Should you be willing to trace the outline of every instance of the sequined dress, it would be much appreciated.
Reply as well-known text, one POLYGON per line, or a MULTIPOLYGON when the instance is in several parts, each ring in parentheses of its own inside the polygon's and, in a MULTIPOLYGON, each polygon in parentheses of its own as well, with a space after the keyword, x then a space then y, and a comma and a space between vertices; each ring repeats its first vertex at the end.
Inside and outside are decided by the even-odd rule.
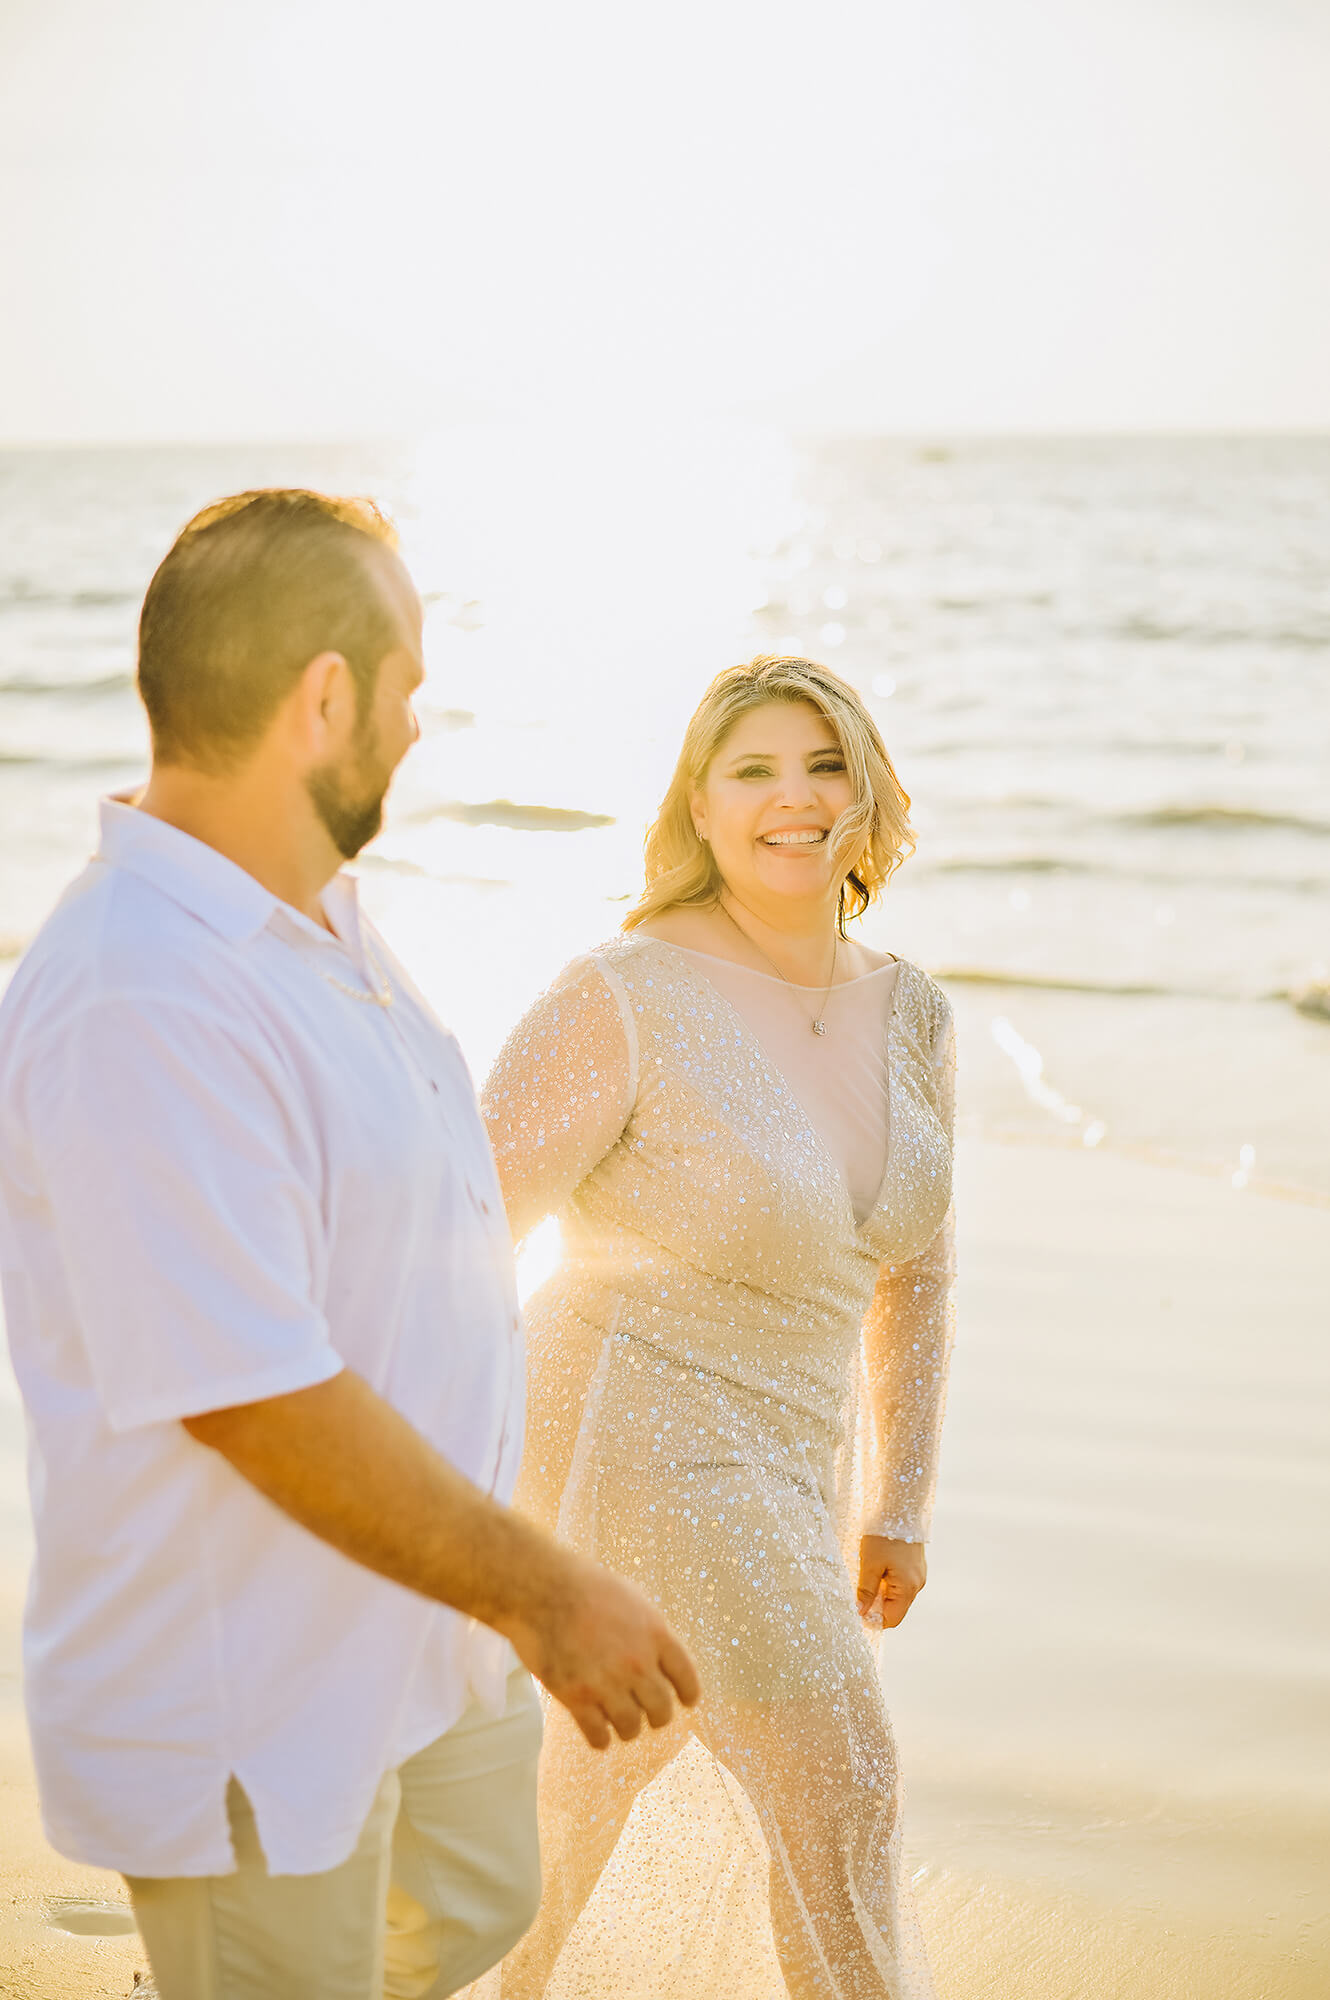
POLYGON ((510 2000, 932 2000, 933 1990, 901 1870, 898 1770, 880 1682, 853 1588, 861 1533, 924 1540, 933 1490, 951 1317, 952 1024, 945 996, 917 967, 900 963, 885 1032, 891 1134, 877 1199, 858 1221, 842 1171, 764 1044, 695 954, 638 932, 575 961, 512 1033, 482 1094, 515 1237, 557 1212, 564 1242, 561 1266, 531 1302, 528 1442, 517 1502, 575 1545, 640 1583, 692 1649, 705 1689, 696 1711, 598 1757, 552 1705, 540 1782, 546 1892, 538 1923, 485 1991, 510 2000))

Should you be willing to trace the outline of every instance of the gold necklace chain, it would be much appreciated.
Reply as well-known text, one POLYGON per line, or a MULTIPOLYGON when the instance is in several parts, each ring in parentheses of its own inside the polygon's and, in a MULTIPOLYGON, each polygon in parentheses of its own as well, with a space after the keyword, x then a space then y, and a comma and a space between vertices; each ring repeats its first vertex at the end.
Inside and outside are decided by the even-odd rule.
POLYGON ((339 979, 320 965, 316 967, 323 979, 331 986, 348 997, 362 1004, 373 1005, 386 1009, 393 1005, 394 997, 391 985, 382 967, 377 962, 370 951, 367 942, 362 939, 362 950, 370 991, 355 987, 339 979), (375 986, 375 979, 381 984, 375 986))
MULTIPOLYGON (((756 940, 735 920, 722 898, 717 898, 717 905, 736 931, 770 966, 778 978, 794 991, 800 990, 795 982, 789 980, 756 940)), ((839 937, 833 933, 833 949, 830 976, 821 1000, 810 1022, 811 1033, 823 1037, 827 1031, 823 1015, 835 983, 837 965, 839 937)))

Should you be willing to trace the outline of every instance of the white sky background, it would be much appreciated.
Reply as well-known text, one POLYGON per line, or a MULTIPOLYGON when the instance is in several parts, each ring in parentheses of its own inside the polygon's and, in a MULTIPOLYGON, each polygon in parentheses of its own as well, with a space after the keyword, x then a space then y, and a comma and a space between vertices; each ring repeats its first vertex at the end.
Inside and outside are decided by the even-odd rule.
POLYGON ((679 0, 651 8, 618 0, 466 0, 0 0, 0 440, 401 435, 466 413, 639 409, 659 420, 751 411, 795 425, 914 431, 1330 427, 1330 4, 1325 0, 679 0))

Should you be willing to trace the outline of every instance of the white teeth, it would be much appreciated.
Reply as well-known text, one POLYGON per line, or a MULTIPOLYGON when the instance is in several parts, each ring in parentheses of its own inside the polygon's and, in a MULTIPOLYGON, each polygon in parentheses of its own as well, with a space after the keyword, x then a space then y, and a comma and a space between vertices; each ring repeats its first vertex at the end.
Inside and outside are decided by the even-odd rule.
POLYGON ((822 844, 826 838, 824 830, 809 830, 800 832, 778 833, 762 836, 763 844, 787 846, 796 845, 813 845, 822 844))

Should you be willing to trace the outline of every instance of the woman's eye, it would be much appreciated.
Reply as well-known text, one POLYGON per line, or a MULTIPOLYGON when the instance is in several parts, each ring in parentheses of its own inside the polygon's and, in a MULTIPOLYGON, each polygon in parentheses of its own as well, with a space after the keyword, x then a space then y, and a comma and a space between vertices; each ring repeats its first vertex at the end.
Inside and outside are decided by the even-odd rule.
POLYGON ((769 770, 762 766, 748 766, 740 769, 738 776, 742 779, 770 776, 769 770))
POLYGON ((842 773, 845 769, 844 761, 838 759, 831 761, 817 764, 813 768, 814 775, 833 774, 842 773))

